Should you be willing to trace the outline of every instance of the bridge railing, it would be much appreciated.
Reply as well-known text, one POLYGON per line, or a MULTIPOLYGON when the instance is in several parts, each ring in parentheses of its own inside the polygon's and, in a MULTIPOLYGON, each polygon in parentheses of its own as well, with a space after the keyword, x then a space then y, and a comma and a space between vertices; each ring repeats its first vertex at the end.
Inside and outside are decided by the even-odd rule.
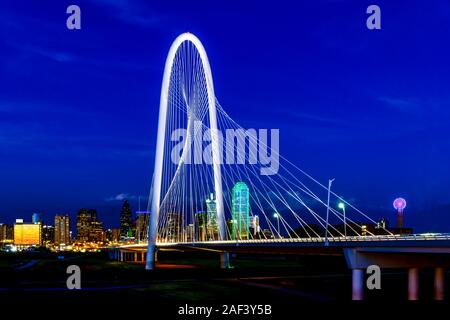
MULTIPOLYGON (((328 241, 330 243, 359 242, 369 242, 374 241, 378 242, 383 241, 414 241, 423 240, 427 241, 446 240, 450 240, 450 233, 433 234, 429 234, 392 235, 361 236, 328 237, 328 241)), ((325 237, 314 237, 310 238, 283 238, 261 239, 237 240, 214 241, 194 242, 179 242, 175 243, 171 242, 157 242, 157 246, 167 246, 179 244, 180 245, 199 245, 212 243, 219 244, 230 244, 273 243, 325 243, 327 240, 325 237)), ((148 243, 139 243, 137 244, 126 244, 118 245, 118 247, 139 247, 146 246, 148 243)))

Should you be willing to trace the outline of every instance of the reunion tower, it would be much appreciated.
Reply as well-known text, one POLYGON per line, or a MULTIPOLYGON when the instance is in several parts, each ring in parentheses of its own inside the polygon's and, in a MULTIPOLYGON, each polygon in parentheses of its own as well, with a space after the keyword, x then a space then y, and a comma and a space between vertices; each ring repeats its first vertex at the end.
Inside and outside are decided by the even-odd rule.
POLYGON ((404 219, 403 212, 406 207, 406 200, 403 198, 396 198, 393 203, 394 208, 397 210, 397 228, 401 229, 403 226, 404 219))

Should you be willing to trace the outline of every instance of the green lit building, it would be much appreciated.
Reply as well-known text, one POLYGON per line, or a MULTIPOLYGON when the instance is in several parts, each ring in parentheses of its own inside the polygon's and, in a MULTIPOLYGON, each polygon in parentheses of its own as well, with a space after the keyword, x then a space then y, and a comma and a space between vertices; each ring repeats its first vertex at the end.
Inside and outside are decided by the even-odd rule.
POLYGON ((231 232, 232 240, 238 240, 249 239, 250 214, 249 193, 249 189, 247 185, 243 182, 239 182, 234 185, 232 192, 232 228, 231 232))

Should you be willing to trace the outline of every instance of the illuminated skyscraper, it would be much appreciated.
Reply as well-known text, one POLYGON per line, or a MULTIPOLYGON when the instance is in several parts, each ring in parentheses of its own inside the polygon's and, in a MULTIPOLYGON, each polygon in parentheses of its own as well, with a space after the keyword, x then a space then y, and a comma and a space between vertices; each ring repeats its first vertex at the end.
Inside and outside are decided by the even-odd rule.
MULTIPOLYGON (((50 225, 43 225, 42 228, 42 241, 44 245, 46 245, 54 243, 55 239, 55 227, 50 225)), ((70 233, 69 231, 69 235, 70 237, 70 233)))
POLYGON ((8 225, 1 223, 0 224, 0 246, 2 246, 2 244, 13 243, 14 238, 13 233, 13 227, 12 225, 8 225))
POLYGON ((207 239, 207 227, 206 229, 207 223, 207 213, 202 211, 200 212, 195 213, 195 222, 194 226, 195 236, 195 241, 206 241, 207 239))
POLYGON ((122 239, 131 237, 133 235, 131 234, 130 234, 132 230, 132 211, 129 203, 128 200, 125 200, 122 207, 120 215, 120 235, 122 239))
POLYGON ((181 238, 181 231, 180 233, 181 227, 181 215, 177 213, 172 212, 168 212, 170 213, 167 213, 167 224, 166 231, 165 240, 169 242, 175 242, 185 240, 181 238))
POLYGON ((210 198, 206 199, 207 214, 206 225, 207 239, 210 240, 218 240, 219 229, 218 228, 217 216, 216 201, 213 194, 210 194, 210 198))
POLYGON ((32 222, 33 224, 37 224, 41 223, 41 215, 38 213, 33 213, 32 216, 32 222))
POLYGON ((249 189, 244 182, 239 182, 234 185, 232 192, 232 240, 240 239, 249 239, 249 228, 250 224, 249 213, 250 209, 249 200, 249 189))
POLYGON ((77 215, 77 240, 83 242, 101 242, 105 240, 103 229, 103 225, 101 221, 98 220, 97 215, 97 211, 92 209, 90 210, 85 209, 81 209, 77 215))
POLYGON ((77 240, 82 242, 86 242, 89 241, 90 225, 92 219, 89 210, 83 208, 78 212, 77 217, 77 240))
POLYGON ((55 217, 54 238, 54 243, 57 245, 62 245, 62 244, 66 245, 70 244, 70 219, 68 214, 64 215, 56 215, 55 217))
POLYGON ((149 216, 149 212, 147 211, 138 211, 136 212, 135 227, 134 225, 135 232, 135 236, 138 241, 144 241, 148 239, 148 230, 149 216))
POLYGON ((257 215, 255 215, 251 217, 251 226, 252 234, 255 236, 259 234, 260 232, 260 225, 259 216, 257 215))

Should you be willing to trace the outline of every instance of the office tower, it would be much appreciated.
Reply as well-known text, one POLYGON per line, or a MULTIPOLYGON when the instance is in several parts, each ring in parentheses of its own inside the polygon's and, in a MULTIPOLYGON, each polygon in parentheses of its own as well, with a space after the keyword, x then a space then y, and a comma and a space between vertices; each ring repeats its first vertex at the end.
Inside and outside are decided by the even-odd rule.
POLYGON ((120 229, 118 228, 114 228, 116 229, 112 229, 112 241, 115 242, 119 242, 120 240, 120 229))
POLYGON ((186 227, 187 241, 187 242, 191 242, 195 241, 195 225, 192 223, 186 227))
POLYGON ((55 227, 50 225, 43 225, 42 228, 42 243, 47 245, 50 244, 54 243, 55 239, 55 227))
POLYGON ((17 219, 14 225, 14 244, 21 247, 24 247, 36 245, 41 245, 41 223, 36 224, 30 223, 23 223, 23 219, 17 219))
POLYGON ((194 231, 195 241, 206 241, 207 239, 207 212, 200 211, 202 212, 196 212, 195 216, 194 231))
POLYGON ((32 216, 32 222, 33 224, 37 224, 41 223, 41 215, 38 213, 33 213, 32 216))
POLYGON ((107 239, 105 239, 105 234, 103 230, 103 223, 96 218, 95 217, 95 221, 94 218, 91 222, 89 236, 89 241, 94 242, 103 242, 107 239))
POLYGON ((77 214, 77 240, 81 242, 89 242, 90 225, 92 218, 90 213, 88 209, 81 208, 77 214))
POLYGON ((249 200, 249 189, 244 182, 239 182, 234 185, 232 192, 232 239, 236 240, 249 239, 249 223, 250 225, 249 214, 250 209, 249 200))
POLYGON ((13 232, 13 227, 14 226, 1 223, 0 224, 0 246, 4 244, 13 243, 14 239, 13 232))
POLYGON ((210 240, 218 240, 219 235, 217 213, 216 205, 216 201, 213 194, 210 194, 210 198, 206 199, 207 214, 206 225, 207 239, 210 240))
POLYGON ((136 213, 135 226, 135 236, 138 241, 144 241, 148 239, 148 232, 149 216, 149 212, 147 211, 137 211, 136 213))
POLYGON ((181 236, 181 231, 180 233, 181 227, 181 215, 177 213, 173 213, 168 212, 166 216, 166 224, 167 228, 165 236, 166 241, 171 242, 173 242, 182 241, 181 236))
POLYGON ((251 217, 251 224, 252 234, 255 236, 259 234, 260 232, 260 223, 259 216, 257 215, 255 215, 251 217))
POLYGON ((77 215, 77 240, 83 242, 104 242, 105 238, 103 230, 103 223, 97 219, 97 211, 93 209, 88 210, 86 209, 80 209, 77 215))
POLYGON ((69 245, 71 241, 70 236, 70 219, 68 214, 64 214, 66 215, 56 215, 55 217, 54 228, 54 241, 55 245, 69 245))
POLYGON ((128 200, 125 200, 121 209, 120 218, 120 235, 122 239, 128 238, 132 237, 132 234, 130 234, 132 229, 132 213, 128 200))

